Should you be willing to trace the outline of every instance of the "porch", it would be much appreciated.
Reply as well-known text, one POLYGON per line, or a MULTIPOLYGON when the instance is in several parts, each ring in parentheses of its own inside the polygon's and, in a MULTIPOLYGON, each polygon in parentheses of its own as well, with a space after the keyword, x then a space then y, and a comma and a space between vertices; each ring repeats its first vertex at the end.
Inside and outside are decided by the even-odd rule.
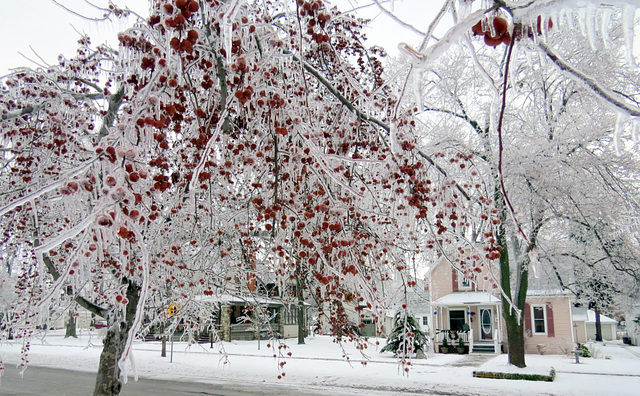
POLYGON ((488 292, 456 292, 448 294, 433 302, 432 306, 434 318, 433 322, 436 329, 434 336, 435 351, 445 353, 500 353, 502 345, 502 322, 500 318, 500 300, 488 292))

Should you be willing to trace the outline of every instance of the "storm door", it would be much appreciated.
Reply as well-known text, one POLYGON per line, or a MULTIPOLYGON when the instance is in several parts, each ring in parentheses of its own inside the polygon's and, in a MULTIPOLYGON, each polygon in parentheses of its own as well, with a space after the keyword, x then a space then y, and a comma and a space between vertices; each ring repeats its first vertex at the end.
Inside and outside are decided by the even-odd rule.
POLYGON ((491 307, 485 308, 479 308, 480 324, 480 335, 482 340, 491 340, 493 337, 493 316, 491 307))

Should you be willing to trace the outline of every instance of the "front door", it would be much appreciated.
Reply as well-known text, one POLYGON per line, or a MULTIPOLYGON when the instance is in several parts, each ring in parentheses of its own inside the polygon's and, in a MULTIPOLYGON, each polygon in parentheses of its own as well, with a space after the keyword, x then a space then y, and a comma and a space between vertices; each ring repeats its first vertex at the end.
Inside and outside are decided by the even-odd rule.
POLYGON ((479 312, 480 316, 480 334, 482 340, 491 340, 493 331, 493 321, 492 308, 480 308, 479 312))

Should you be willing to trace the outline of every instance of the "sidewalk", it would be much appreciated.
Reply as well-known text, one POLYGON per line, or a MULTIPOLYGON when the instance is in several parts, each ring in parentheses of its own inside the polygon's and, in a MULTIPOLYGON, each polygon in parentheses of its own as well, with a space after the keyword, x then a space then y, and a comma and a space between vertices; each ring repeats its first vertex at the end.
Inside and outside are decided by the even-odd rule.
MULTIPOLYGON (((520 372, 548 374, 552 366, 558 374, 554 383, 534 383, 527 381, 499 380, 474 378, 471 373, 476 370, 497 371, 520 370, 506 364, 507 355, 454 355, 432 354, 426 359, 412 359, 409 372, 405 372, 392 355, 379 353, 385 340, 373 340, 361 352, 352 344, 337 345, 327 336, 309 337, 305 345, 297 345, 295 340, 287 340, 283 343, 257 342, 226 342, 211 349, 208 345, 175 343, 172 363, 168 344, 166 358, 160 357, 160 342, 135 342, 132 360, 127 363, 127 369, 132 381, 135 369, 139 377, 214 384, 242 383, 253 384, 275 384, 294 387, 311 387, 315 389, 326 389, 326 395, 351 389, 346 393, 380 395, 401 394, 500 395, 636 395, 640 385, 640 359, 636 355, 640 348, 634 347, 627 348, 614 344, 592 346, 600 359, 581 359, 582 364, 575 364, 572 357, 548 355, 527 355, 528 367, 520 372)), ((52 334, 42 340, 34 339, 29 356, 30 364, 47 367, 56 367, 77 371, 96 372, 101 346, 99 334, 83 333, 77 341, 52 334)), ((20 363, 20 342, 0 344, 0 356, 5 361, 7 370, 14 370, 15 364, 20 363)))

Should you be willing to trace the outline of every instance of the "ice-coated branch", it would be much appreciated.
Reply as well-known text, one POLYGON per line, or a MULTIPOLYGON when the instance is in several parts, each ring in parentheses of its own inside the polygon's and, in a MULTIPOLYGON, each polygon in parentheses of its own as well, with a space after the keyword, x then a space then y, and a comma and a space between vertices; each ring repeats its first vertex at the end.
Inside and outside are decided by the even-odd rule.
POLYGON ((323 85, 346 107, 361 119, 377 125, 388 132, 390 131, 389 125, 381 121, 376 118, 365 113, 356 107, 334 87, 332 83, 327 80, 322 74, 311 65, 306 62, 301 61, 299 57, 287 51, 283 52, 292 56, 294 60, 302 63, 305 70, 311 74, 323 85))
POLYGON ((424 68, 429 65, 429 63, 437 59, 453 45, 459 42, 461 36, 468 33, 472 28, 489 10, 483 8, 474 12, 448 30, 444 36, 438 42, 422 51, 421 51, 424 56, 424 61, 419 66, 424 68))
POLYGON ((97 156, 85 164, 61 176, 58 180, 35 191, 25 196, 15 200, 8 204, 0 208, 0 216, 1 216, 12 210, 49 192, 54 190, 62 185, 66 180, 81 174, 101 157, 97 156))
POLYGON ((65 232, 61 233, 56 237, 51 239, 42 245, 35 249, 35 253, 39 255, 43 254, 52 249, 58 246, 66 240, 74 237, 82 232, 94 223, 97 216, 104 211, 105 205, 101 204, 95 208, 93 212, 79 223, 70 229, 65 232))
POLYGON ((446 12, 449 8, 451 4, 451 0, 447 0, 429 26, 427 33, 424 37, 423 41, 419 48, 422 52, 426 47, 430 38, 431 38, 435 29, 444 16, 446 12))
POLYGON ((43 108, 44 108, 44 105, 32 106, 33 105, 28 105, 26 106, 20 110, 14 111, 15 112, 10 112, 0 115, 0 121, 4 121, 13 119, 19 117, 37 112, 43 108))
POLYGON ((383 7, 379 0, 373 0, 374 2, 383 13, 392 19, 397 23, 403 27, 412 31, 417 34, 422 35, 420 36, 425 36, 425 33, 421 31, 412 25, 406 22, 405 22, 399 18, 392 12, 383 7))
POLYGON ((109 105, 107 114, 103 117, 103 123, 100 129, 99 135, 99 139, 107 135, 108 133, 108 129, 112 127, 117 113, 119 108, 122 103, 124 95, 124 88, 122 87, 114 94, 113 94, 109 100, 109 105))
POLYGON ((586 85, 595 93, 618 111, 621 111, 630 115, 631 116, 640 117, 640 108, 631 106, 626 103, 613 92, 600 84, 595 78, 590 76, 575 68, 563 60, 547 45, 539 41, 538 46, 545 54, 550 59, 562 70, 570 74, 586 85))
MULTIPOLYGON (((79 305, 91 312, 103 318, 107 318, 108 310, 88 300, 82 296, 76 294, 75 300, 79 305)), ((61 276, 59 272, 47 254, 42 254, 42 260, 46 268, 48 273, 53 277, 54 281, 58 280, 61 276)), ((39 238, 36 237, 34 243, 34 247, 39 247, 40 243, 39 238)))
MULTIPOLYGON (((362 119, 373 123, 379 126, 388 133, 390 133, 391 129, 389 125, 363 112, 357 108, 346 98, 323 76, 312 66, 305 62, 302 63, 305 69, 315 77, 321 83, 346 107, 362 119)), ((447 172, 432 159, 428 154, 423 151, 418 149, 417 151, 420 156, 426 160, 440 172, 443 176, 448 177, 447 172)), ((458 190, 467 200, 471 200, 470 196, 457 182, 455 185, 458 190)), ((301 61, 298 57, 292 54, 291 54, 296 61, 301 61)))

